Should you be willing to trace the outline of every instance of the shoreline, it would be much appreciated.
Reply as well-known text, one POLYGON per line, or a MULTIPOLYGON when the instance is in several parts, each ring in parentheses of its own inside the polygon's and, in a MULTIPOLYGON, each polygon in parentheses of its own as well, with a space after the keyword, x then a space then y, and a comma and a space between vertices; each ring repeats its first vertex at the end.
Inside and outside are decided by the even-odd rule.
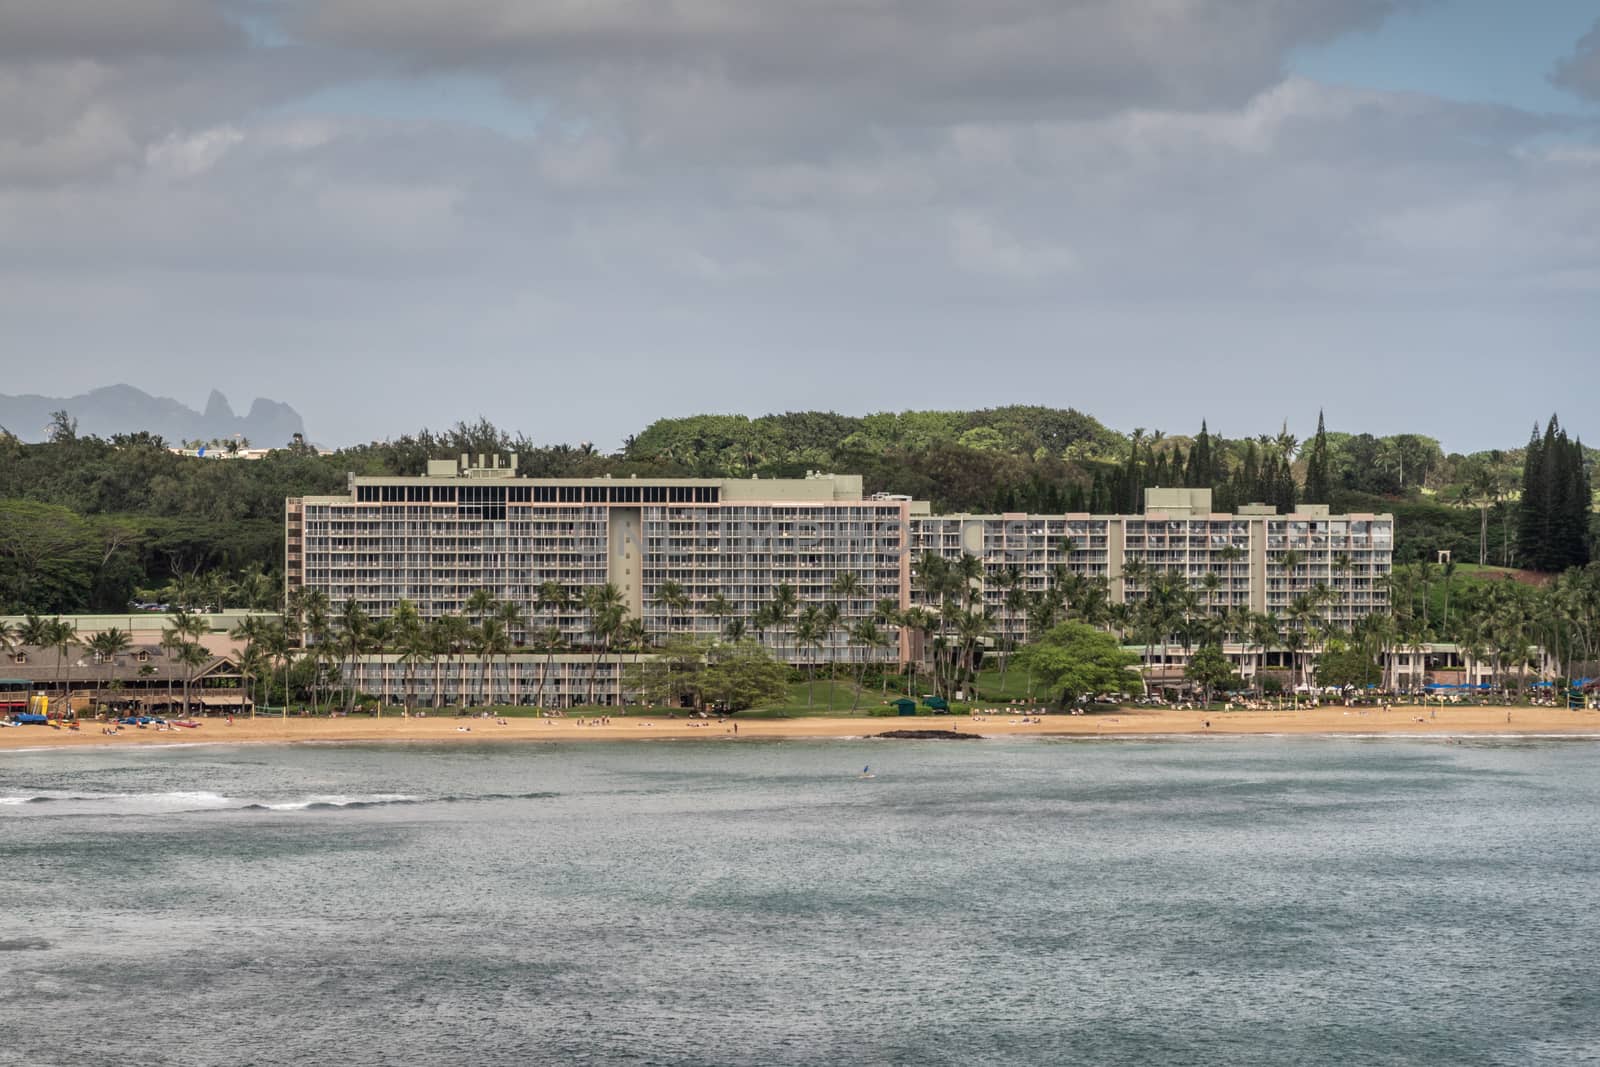
POLYGON ((716 741, 751 740, 865 740, 896 729, 951 729, 984 737, 1113 738, 1215 736, 1341 736, 1426 738, 1503 737, 1600 737, 1600 710, 1523 707, 1444 707, 1346 708, 1340 706, 1294 711, 1207 712, 1141 709, 1083 716, 1047 715, 1025 723, 1022 716, 816 717, 786 719, 714 720, 619 718, 606 725, 580 725, 577 717, 559 719, 513 718, 500 725, 493 719, 444 717, 399 719, 242 718, 229 727, 223 719, 205 720, 199 729, 166 731, 126 728, 114 737, 97 732, 102 724, 86 722, 79 733, 34 726, 0 729, 0 752, 116 747, 184 747, 243 744, 522 742, 626 741, 631 740, 716 741))

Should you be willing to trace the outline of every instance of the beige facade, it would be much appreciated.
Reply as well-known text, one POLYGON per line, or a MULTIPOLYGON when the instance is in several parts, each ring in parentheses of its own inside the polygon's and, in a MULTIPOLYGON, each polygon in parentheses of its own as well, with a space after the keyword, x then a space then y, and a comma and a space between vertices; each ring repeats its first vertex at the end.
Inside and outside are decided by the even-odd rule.
POLYGON ((589 704, 613 706, 619 703, 627 670, 640 657, 634 653, 595 655, 517 653, 507 657, 493 657, 483 664, 471 656, 449 661, 409 664, 394 654, 360 656, 345 667, 346 677, 358 692, 372 695, 391 705, 411 705, 415 707, 501 705, 567 707, 589 704))
MULTIPOLYGON (((514 640, 554 625, 580 647, 593 641, 583 591, 610 582, 618 589, 631 617, 641 619, 653 640, 676 634, 717 635, 726 621, 705 610, 715 597, 727 598, 731 618, 748 620, 781 583, 794 587, 798 603, 837 604, 842 615, 816 659, 899 661, 897 647, 869 651, 847 640, 849 627, 871 616, 879 599, 908 606, 909 561, 905 548, 912 501, 865 499, 860 476, 817 474, 798 479, 531 479, 519 477, 514 464, 471 464, 432 462, 428 476, 405 478, 352 478, 348 495, 289 499, 285 567, 287 589, 320 589, 334 605, 353 599, 374 615, 388 615, 402 599, 412 601, 424 619, 460 612, 479 588, 521 608, 528 622, 514 640), (691 600, 689 610, 672 611, 659 597, 667 582, 676 582, 691 600), (542 603, 539 590, 547 582, 559 583, 570 599, 561 609, 542 603), (845 571, 855 575, 860 589, 847 599, 834 596, 833 583, 845 571)), ((752 635, 782 654, 795 652, 789 626, 752 635)))
MULTIPOLYGON (((873 616, 880 600, 905 608, 915 603, 911 561, 927 551, 952 559, 971 554, 983 562, 983 595, 1001 639, 1018 643, 1028 638, 1026 611, 1007 606, 1005 576, 1025 593, 1043 593, 1064 571, 1106 581, 1112 603, 1137 603, 1158 575, 1174 574, 1199 591, 1206 611, 1236 608, 1284 613, 1295 596, 1324 584, 1334 592, 1322 612, 1344 623, 1386 608, 1394 522, 1388 515, 1330 515, 1324 506, 1280 516, 1264 506, 1213 514, 1209 490, 1150 490, 1143 515, 931 515, 927 504, 898 497, 866 497, 860 476, 816 474, 796 479, 532 479, 519 476, 514 462, 433 461, 426 477, 351 478, 348 494, 287 501, 286 581, 289 589, 319 589, 335 606, 353 598, 374 616, 387 616, 403 598, 414 603, 424 619, 459 613, 479 588, 520 607, 527 621, 514 642, 554 625, 579 650, 594 644, 583 591, 610 582, 654 642, 675 635, 716 636, 728 622, 707 609, 726 598, 729 618, 745 620, 748 633, 788 660, 900 662, 911 650, 906 636, 885 625, 891 644, 871 650, 848 639, 850 626, 873 616), (749 622, 782 583, 794 588, 799 604, 837 604, 842 615, 821 650, 797 649, 790 624, 756 631, 749 622), (674 611, 659 596, 669 581, 683 588, 690 606, 674 611), (565 608, 545 604, 539 590, 552 581, 570 597, 565 608), (859 583, 858 591, 845 599, 833 594, 835 580, 848 571, 859 583), (1124 577, 1135 560, 1151 575, 1137 582, 1124 577)), ((393 692, 380 657, 366 692, 393 692)))
POLYGON ((1016 514, 933 516, 912 520, 910 542, 914 556, 931 551, 951 561, 969 553, 983 561, 985 602, 1001 635, 1017 642, 1027 640, 1027 612, 1007 607, 1008 572, 1016 575, 1016 587, 1030 594, 1048 589, 1060 567, 1073 574, 1106 581, 1111 603, 1137 603, 1157 579, 1172 574, 1196 590, 1206 611, 1241 609, 1284 615, 1296 597, 1324 584, 1333 594, 1319 609, 1322 616, 1346 624, 1371 613, 1388 611, 1387 579, 1392 567, 1394 521, 1391 515, 1332 515, 1326 506, 1308 505, 1287 516, 1256 504, 1232 514, 1212 513, 1209 489, 1151 489, 1146 492, 1146 511, 1139 516, 1047 515, 1016 514), (1150 576, 1138 582, 1123 577, 1130 563, 1139 562, 1150 576))

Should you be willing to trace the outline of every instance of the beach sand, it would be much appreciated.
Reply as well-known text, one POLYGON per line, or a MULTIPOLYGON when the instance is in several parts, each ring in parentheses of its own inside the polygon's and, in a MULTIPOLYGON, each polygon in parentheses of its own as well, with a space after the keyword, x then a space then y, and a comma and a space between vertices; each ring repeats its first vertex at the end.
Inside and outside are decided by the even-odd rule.
POLYGON ((986 736, 1091 736, 1230 734, 1401 734, 1427 736, 1490 734, 1600 735, 1600 711, 1521 707, 1445 707, 1436 709, 1402 706, 1390 709, 1329 707, 1291 711, 1200 712, 1145 708, 1081 716, 1045 715, 1039 723, 1022 723, 1020 715, 914 717, 822 717, 767 720, 754 719, 725 722, 641 717, 616 718, 608 725, 580 727, 578 717, 559 719, 513 718, 501 726, 492 719, 461 719, 451 715, 421 718, 239 718, 230 727, 223 719, 206 719, 200 728, 162 731, 124 727, 118 736, 103 735, 100 723, 84 722, 79 732, 33 726, 0 729, 0 749, 212 743, 566 741, 643 740, 648 739, 713 740, 858 738, 896 729, 957 729, 986 736))

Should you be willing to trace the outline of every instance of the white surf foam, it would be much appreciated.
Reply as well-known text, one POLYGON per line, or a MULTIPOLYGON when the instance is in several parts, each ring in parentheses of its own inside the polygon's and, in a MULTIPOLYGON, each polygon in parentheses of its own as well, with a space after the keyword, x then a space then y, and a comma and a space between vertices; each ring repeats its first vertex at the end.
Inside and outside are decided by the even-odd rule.
POLYGON ((274 811, 290 811, 303 810, 316 807, 344 807, 407 803, 417 801, 419 797, 403 794, 372 794, 368 795, 316 795, 299 800, 263 803, 254 806, 274 811))

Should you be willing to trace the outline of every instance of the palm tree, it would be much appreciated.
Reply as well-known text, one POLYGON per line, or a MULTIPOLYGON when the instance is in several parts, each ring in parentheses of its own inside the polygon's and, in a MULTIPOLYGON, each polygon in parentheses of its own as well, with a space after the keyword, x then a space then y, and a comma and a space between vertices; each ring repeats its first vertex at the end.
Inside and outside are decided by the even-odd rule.
POLYGON ((171 615, 169 627, 164 634, 163 643, 173 658, 186 667, 183 695, 185 715, 189 713, 190 697, 190 685, 193 665, 185 654, 185 649, 191 646, 199 647, 198 640, 209 632, 209 624, 204 617, 180 608, 171 615))
POLYGON ((1294 578, 1297 570, 1303 561, 1303 557, 1298 550, 1290 548, 1280 552, 1276 561, 1278 565, 1280 576, 1284 579, 1286 592, 1292 590, 1294 578))
POLYGON ((586 699, 589 704, 593 704, 599 663, 602 654, 609 654, 611 642, 620 630, 626 614, 626 609, 621 592, 614 583, 608 582, 601 585, 589 587, 585 592, 585 606, 589 614, 589 629, 599 647, 590 646, 593 656, 586 699))
POLYGON ((624 622, 617 633, 617 641, 620 646, 631 648, 635 654, 635 663, 639 662, 644 648, 649 642, 649 634, 643 619, 629 616, 624 622))
POLYGON ((1294 656, 1291 669, 1300 673, 1300 683, 1309 687, 1310 682, 1309 661, 1309 650, 1310 638, 1319 619, 1318 609, 1319 598, 1314 592, 1296 595, 1291 601, 1288 613, 1289 626, 1284 635, 1285 642, 1294 656), (1303 648, 1308 654, 1304 663, 1300 662, 1298 655, 1303 648))
POLYGON ((850 610, 852 602, 860 597, 862 590, 861 580, 854 572, 843 571, 836 575, 831 587, 832 596, 843 605, 842 614, 847 615, 853 614, 850 610))
POLYGON ((822 606, 819 615, 822 640, 828 650, 826 653, 829 673, 828 696, 828 711, 833 711, 834 688, 835 684, 837 659, 831 652, 832 633, 841 626, 842 613, 838 603, 831 601, 822 606))
MULTIPOLYGON (((464 611, 469 623, 480 628, 484 621, 495 613, 499 602, 489 590, 480 588, 470 593, 464 605, 464 611)), ((486 679, 486 666, 480 656, 479 698, 486 700, 483 690, 486 679)), ((477 644, 475 639, 469 633, 468 637, 469 643, 477 644)))
POLYGON ((353 597, 344 602, 337 618, 339 633, 335 643, 340 665, 340 678, 346 692, 345 708, 347 713, 354 710, 355 692, 356 688, 348 670, 349 666, 368 646, 372 620, 363 607, 353 597))
POLYGON ((230 638, 243 644, 240 655, 240 667, 245 683, 245 689, 251 698, 251 718, 255 715, 256 702, 250 685, 253 675, 253 669, 259 665, 260 657, 256 656, 257 647, 264 637, 267 629, 266 623, 260 616, 248 615, 229 632, 230 638))
POLYGON ((543 692, 547 681, 553 669, 553 659, 556 651, 562 647, 565 641, 565 635, 559 627, 552 625, 541 631, 535 643, 536 647, 542 649, 546 655, 545 664, 540 674, 533 701, 534 707, 542 707, 543 692))
POLYGON ((961 658, 961 675, 960 680, 969 693, 969 700, 976 685, 978 648, 991 631, 991 617, 987 610, 964 611, 957 620, 957 633, 961 658))
POLYGON ((510 655, 513 647, 522 645, 523 639, 519 635, 526 625, 526 618, 522 607, 514 601, 508 600, 500 603, 495 615, 504 630, 506 641, 501 653, 506 683, 506 704, 515 703, 511 681, 510 655))
POLYGON ((1000 675, 999 686, 1002 693, 1006 693, 1006 679, 1011 656, 1015 648, 1017 637, 1017 623, 1020 617, 1024 625, 1023 636, 1030 636, 1026 628, 1028 600, 1028 593, 1013 572, 1006 580, 1003 597, 1004 629, 1001 635, 1000 675))
MULTIPOLYGON (((871 651, 881 646, 886 639, 872 618, 865 618, 858 621, 850 628, 849 637, 852 642, 862 647, 863 653, 858 666, 851 710, 857 710, 871 651)), ((886 673, 884 680, 886 697, 886 673)))
POLYGON ((332 624, 326 596, 319 590, 313 590, 305 601, 304 639, 313 668, 311 692, 313 714, 318 713, 324 665, 335 652, 332 646, 332 624))
POLYGON ((459 657, 462 669, 456 679, 458 706, 466 706, 465 658, 471 627, 461 615, 444 615, 433 620, 430 630, 435 648, 435 699, 443 706, 444 689, 443 684, 443 668, 454 664, 459 657), (439 660, 440 655, 444 661, 442 665, 439 660))
MULTIPOLYGON (((49 624, 47 643, 56 649, 56 658, 55 690, 59 693, 62 689, 61 675, 65 659, 70 649, 79 644, 75 624, 58 618, 49 624)), ((65 703, 70 707, 70 699, 65 699, 65 703)))
MULTIPOLYGON (((396 628, 396 644, 403 673, 403 711, 409 717, 414 701, 416 665, 426 660, 435 659, 434 645, 428 628, 416 621, 412 625, 396 628)), ((402 599, 401 604, 410 603, 402 599)))
POLYGON ((550 626, 560 626, 560 615, 571 607, 573 599, 566 587, 554 580, 546 580, 540 584, 537 594, 537 600, 540 609, 550 614, 550 626))
POLYGON ((1151 577, 1151 568, 1144 560, 1135 558, 1126 561, 1122 564, 1120 577, 1123 583, 1123 601, 1127 601, 1128 585, 1140 586, 1151 577))
POLYGON ((540 706, 542 699, 542 693, 549 674, 553 669, 553 652, 566 641, 565 632, 560 629, 561 615, 571 607, 574 599, 565 586, 554 580, 546 580, 538 588, 538 601, 540 609, 549 613, 550 623, 541 643, 546 650, 546 661, 535 696, 535 706, 540 706), (552 639, 549 629, 555 629, 560 638, 552 639))
POLYGON ((287 615, 279 620, 269 624, 260 639, 263 651, 270 659, 280 663, 283 671, 283 686, 282 715, 286 719, 289 700, 290 668, 296 643, 286 625, 287 615))
POLYGON ((1478 564, 1482 566, 1487 564, 1487 534, 1489 510, 1500 498, 1500 482, 1493 468, 1486 464, 1481 464, 1474 469, 1463 489, 1463 499, 1480 509, 1480 547, 1478 564))
POLYGON ((190 714, 190 692, 195 670, 209 662, 213 657, 204 647, 195 642, 184 642, 177 649, 177 659, 185 668, 184 691, 184 712, 186 716, 190 714))
MULTIPOLYGON (((932 626, 932 619, 926 608, 912 607, 898 614, 897 619, 902 628, 916 635, 919 645, 926 640, 932 626)), ((920 655, 914 654, 907 657, 907 695, 916 698, 916 681, 920 664, 920 655)))
POLYGON ((491 657, 509 651, 510 645, 509 637, 502 621, 495 615, 483 619, 482 623, 470 632, 471 647, 479 659, 479 697, 485 706, 492 704, 492 694, 487 675, 487 666, 491 657))
POLYGON ((704 613, 717 622, 717 630, 720 635, 725 629, 725 621, 735 614, 736 610, 734 604, 726 595, 720 591, 705 601, 703 607, 704 613))
POLYGON ((1277 617, 1270 613, 1250 614, 1246 631, 1247 642, 1256 647, 1258 654, 1258 667, 1257 674, 1258 692, 1264 694, 1264 680, 1268 652, 1279 645, 1282 639, 1281 626, 1277 617))
POLYGON ((53 634, 53 621, 30 613, 25 615, 22 623, 14 627, 13 631, 15 643, 40 648, 48 647, 52 644, 53 634))
POLYGON ((238 658, 240 669, 245 681, 245 690, 250 700, 250 712, 251 718, 255 717, 258 701, 251 685, 252 680, 263 678, 270 672, 270 661, 261 643, 265 638, 265 631, 262 635, 242 649, 238 658))
MULTIPOLYGON (((836 575, 831 585, 831 592, 834 599, 828 605, 830 623, 829 630, 846 627, 846 651, 849 652, 848 629, 849 624, 843 620, 854 614, 852 610, 853 604, 862 594, 862 584, 855 572, 843 571, 836 575)), ((830 656, 830 711, 832 707, 832 689, 836 666, 836 658, 830 656)))
POLYGON ((680 583, 669 579, 658 586, 654 599, 656 605, 664 610, 666 617, 666 629, 669 636, 674 630, 674 617, 685 609, 690 602, 690 598, 680 583))
POLYGON ((96 694, 95 702, 97 706, 103 702, 106 683, 116 657, 128 651, 132 644, 130 634, 118 628, 112 627, 97 634, 90 638, 86 646, 96 657, 103 669, 100 688, 96 694))
MULTIPOLYGON (((423 643, 421 618, 415 603, 403 597, 394 605, 389 620, 389 634, 392 642, 400 654, 399 662, 403 665, 404 709, 409 714, 412 696, 414 671, 423 643)), ((379 713, 381 717, 381 700, 379 713)))
MULTIPOLYGON (((816 604, 806 604, 799 612, 794 628, 794 634, 797 653, 806 650, 819 654, 826 640, 826 632, 822 614, 816 604)), ((806 658, 808 681, 808 710, 814 705, 814 680, 815 654, 806 658)))
MULTIPOLYGON (((872 650, 880 653, 884 650, 895 646, 897 638, 881 629, 877 629, 875 638, 866 642, 872 650)), ((887 699, 887 681, 890 672, 884 668, 880 658, 880 699, 887 699)), ((871 623, 876 627, 874 619, 862 620, 871 623)))
MULTIPOLYGON (((902 618, 899 601, 895 598, 886 596, 875 601, 871 618, 881 629, 900 627, 902 618)), ((897 635, 883 633, 884 640, 874 647, 881 649, 898 644, 897 635)), ((880 664, 883 686, 883 694, 886 698, 886 691, 888 671, 882 669, 887 664, 880 664)), ((896 667, 900 666, 897 655, 895 663, 896 667)))
POLYGON ((1438 565, 1429 559, 1422 558, 1415 565, 1415 573, 1421 588, 1423 624, 1425 628, 1431 628, 1430 608, 1431 594, 1431 585, 1437 576, 1438 570, 1438 565))
POLYGON ((773 627, 777 632, 780 658, 783 650, 783 639, 782 628, 787 625, 791 616, 795 614, 799 604, 798 596, 795 589, 787 583, 780 583, 773 589, 773 598, 770 605, 769 616, 773 627))

